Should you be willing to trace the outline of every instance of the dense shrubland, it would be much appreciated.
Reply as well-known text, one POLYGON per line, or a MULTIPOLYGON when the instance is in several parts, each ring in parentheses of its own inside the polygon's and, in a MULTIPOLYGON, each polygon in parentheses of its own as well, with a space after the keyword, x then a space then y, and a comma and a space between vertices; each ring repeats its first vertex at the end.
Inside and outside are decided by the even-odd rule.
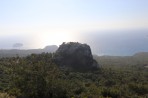
POLYGON ((54 54, 48 53, 44 53, 40 54, 33 54, 29 56, 25 57, 20 57, 4 58, 0 59, 0 97, 5 95, 6 97, 3 98, 60 98, 147 98, 148 96, 148 69, 144 67, 139 65, 129 66, 113 66, 115 67, 109 66, 101 66, 99 70, 93 71, 84 72, 76 71, 70 71, 69 69, 65 68, 60 68, 55 65, 52 60, 52 55, 54 54))

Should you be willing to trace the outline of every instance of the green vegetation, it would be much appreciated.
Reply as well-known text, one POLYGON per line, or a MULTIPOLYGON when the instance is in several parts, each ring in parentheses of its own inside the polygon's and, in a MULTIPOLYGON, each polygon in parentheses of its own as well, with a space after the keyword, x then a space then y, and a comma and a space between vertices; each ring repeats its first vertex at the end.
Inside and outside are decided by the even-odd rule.
POLYGON ((120 66, 118 67, 123 66, 136 66, 134 65, 139 66, 143 66, 147 67, 148 65, 148 52, 140 52, 138 53, 137 53, 132 56, 98 56, 94 55, 94 59, 98 61, 100 65, 105 66, 117 66, 115 67, 120 66))
POLYGON ((139 65, 125 66, 118 66, 114 65, 113 67, 109 65, 101 66, 99 70, 94 71, 82 72, 71 71, 68 69, 64 68, 60 68, 52 62, 52 55, 54 54, 48 53, 43 53, 41 54, 33 54, 29 56, 25 57, 20 57, 4 58, 0 59, 0 94, 0 98, 15 98, 11 96, 15 96, 17 98, 147 98, 148 96, 148 69, 143 66, 139 65), (9 97, 1 97, 1 96, 5 95, 9 97))
POLYGON ((4 93, 0 93, 0 98, 17 98, 13 96, 8 95, 10 94, 4 93))

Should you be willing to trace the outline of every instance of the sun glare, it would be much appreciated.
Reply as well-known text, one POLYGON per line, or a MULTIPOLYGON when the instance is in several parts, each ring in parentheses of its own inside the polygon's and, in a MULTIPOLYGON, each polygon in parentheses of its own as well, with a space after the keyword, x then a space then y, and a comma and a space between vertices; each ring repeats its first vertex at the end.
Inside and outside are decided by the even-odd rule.
POLYGON ((74 39, 73 36, 68 33, 63 32, 65 33, 62 32, 58 33, 60 32, 56 32, 54 33, 45 33, 42 39, 43 41, 43 43, 41 43, 45 46, 46 45, 59 45, 63 43, 64 42, 74 41, 72 40, 74 39))

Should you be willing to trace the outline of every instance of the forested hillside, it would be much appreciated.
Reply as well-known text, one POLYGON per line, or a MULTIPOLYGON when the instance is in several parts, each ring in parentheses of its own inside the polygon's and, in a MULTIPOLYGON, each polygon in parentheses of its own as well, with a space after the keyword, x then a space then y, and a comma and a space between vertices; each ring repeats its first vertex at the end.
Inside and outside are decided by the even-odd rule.
POLYGON ((148 66, 148 52, 141 52, 137 53, 132 56, 100 56, 94 55, 94 59, 96 59, 99 63, 100 65, 105 66, 110 66, 108 65, 113 66, 136 66, 134 65, 139 66, 148 66))
POLYGON ((56 51, 58 48, 58 46, 54 45, 51 45, 47 46, 45 48, 41 49, 25 49, 27 50, 19 49, 1 49, 0 52, 0 58, 7 57, 14 57, 18 56, 23 57, 33 54, 40 54, 44 52, 52 53, 56 51))
POLYGON ((86 72, 75 71, 71 71, 63 67, 61 68, 54 64, 53 60, 52 59, 53 54, 51 53, 43 53, 41 54, 33 54, 26 57, 22 57, 2 58, 0 60, 0 98, 147 98, 148 96, 148 69, 142 66, 136 65, 128 66, 128 65, 117 67, 116 66, 112 67, 111 64, 107 66, 102 66, 98 69, 94 71, 91 70, 86 72), (8 97, 3 97, 6 96, 8 97))

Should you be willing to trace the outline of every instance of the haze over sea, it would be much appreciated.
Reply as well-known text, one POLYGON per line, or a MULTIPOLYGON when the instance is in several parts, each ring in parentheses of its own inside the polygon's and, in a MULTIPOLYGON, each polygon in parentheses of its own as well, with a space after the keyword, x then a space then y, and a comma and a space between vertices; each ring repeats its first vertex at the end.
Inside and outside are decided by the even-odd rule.
POLYGON ((29 49, 42 48, 48 45, 59 45, 63 42, 75 41, 77 42, 86 43, 90 45, 92 49, 93 54, 102 55, 132 55, 138 52, 148 52, 148 8, 148 0, 104 0, 45 0, 1 0, 0 3, 0 49, 12 49, 15 43, 23 43, 22 47, 19 49, 29 49))
POLYGON ((87 35, 87 34, 83 36, 84 38, 84 42, 86 42, 91 45, 93 53, 95 54, 102 55, 108 55, 123 56, 134 55, 135 53, 142 52, 148 52, 148 30, 125 30, 121 31, 109 31, 103 32, 103 34, 95 32, 87 35))

